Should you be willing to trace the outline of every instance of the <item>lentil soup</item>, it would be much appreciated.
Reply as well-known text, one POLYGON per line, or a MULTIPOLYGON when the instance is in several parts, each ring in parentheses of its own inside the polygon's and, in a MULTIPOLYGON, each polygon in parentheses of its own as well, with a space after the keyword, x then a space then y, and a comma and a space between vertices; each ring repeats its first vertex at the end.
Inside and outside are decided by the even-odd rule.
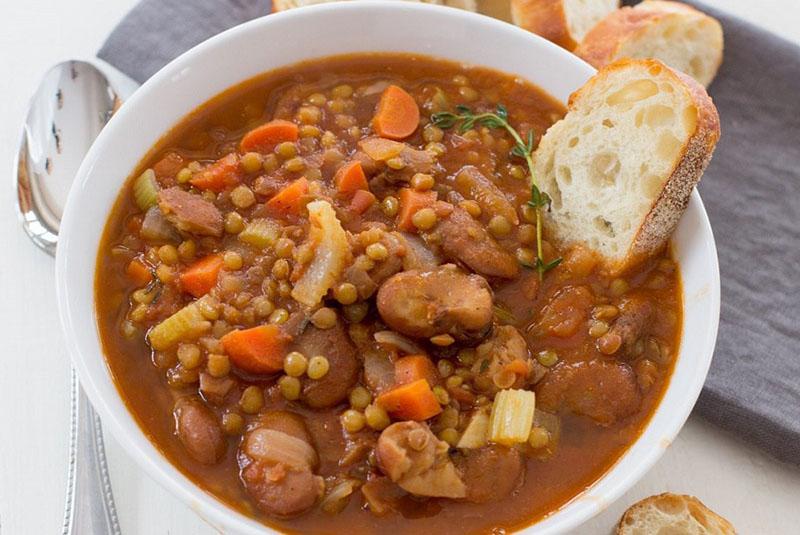
POLYGON ((282 531, 309 533, 501 533, 526 526, 554 511, 600 478, 638 437, 665 391, 678 349, 682 309, 678 270, 668 249, 622 276, 608 276, 592 251, 550 243, 545 226, 537 233, 537 214, 546 221, 546 202, 533 202, 529 175, 514 135, 541 134, 565 112, 561 105, 533 85, 503 73, 419 56, 376 54, 327 58, 264 74, 226 91, 188 116, 156 145, 124 187, 110 215, 100 247, 95 280, 97 319, 108 364, 122 397, 144 431, 170 461, 197 484, 236 509, 282 531), (498 118, 464 123, 482 113, 498 118))

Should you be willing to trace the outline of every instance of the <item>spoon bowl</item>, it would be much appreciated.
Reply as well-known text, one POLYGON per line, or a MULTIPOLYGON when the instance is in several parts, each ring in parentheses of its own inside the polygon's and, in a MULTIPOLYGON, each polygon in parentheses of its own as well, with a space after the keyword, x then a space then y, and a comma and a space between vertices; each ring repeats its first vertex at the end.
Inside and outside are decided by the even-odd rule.
POLYGON ((119 105, 120 100, 104 74, 91 64, 83 61, 67 61, 54 66, 46 74, 31 101, 24 125, 17 160, 17 206, 23 227, 34 243, 49 254, 54 256, 62 212, 70 187, 82 160, 93 142, 119 105))

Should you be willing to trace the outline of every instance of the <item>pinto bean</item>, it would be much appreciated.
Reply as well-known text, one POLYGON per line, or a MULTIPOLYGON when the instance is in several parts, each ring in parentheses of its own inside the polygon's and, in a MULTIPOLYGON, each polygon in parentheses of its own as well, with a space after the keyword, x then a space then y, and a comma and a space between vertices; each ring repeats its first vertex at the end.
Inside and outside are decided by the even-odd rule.
POLYGON ((226 444, 223 432, 217 419, 211 410, 206 407, 200 399, 187 397, 178 400, 175 405, 173 413, 175 418, 176 432, 181 442, 191 457, 203 464, 214 464, 225 454, 226 444))
POLYGON ((278 465, 256 462, 246 466, 241 472, 242 479, 249 494, 259 508, 266 513, 281 517, 288 517, 295 516, 307 510, 313 506, 322 494, 324 490, 324 480, 319 476, 314 474, 309 470, 291 470, 282 465, 278 465))
POLYGON ((574 335, 587 321, 593 302, 591 290, 585 286, 566 286, 553 295, 541 312, 538 327, 543 333, 565 338, 574 335))
POLYGON ((467 491, 466 499, 476 503, 496 502, 502 500, 520 486, 524 480, 524 461, 521 453, 516 449, 498 445, 492 445, 476 449, 466 449, 463 456, 457 459, 456 463, 463 478, 467 491))
POLYGON ((269 411, 260 417, 258 423, 245 434, 239 454, 242 481, 248 494, 264 513, 281 517, 289 517, 297 515, 312 507, 324 492, 324 480, 314 473, 318 458, 309 434, 301 417, 288 411, 269 411))
POLYGON ((641 401, 641 397, 633 370, 626 364, 597 359, 586 362, 560 364, 549 372, 539 384, 536 390, 538 406, 547 411, 556 412, 564 405, 574 413, 589 417, 603 425, 610 425, 638 411, 641 401))
POLYGON ((448 217, 444 218, 426 238, 429 241, 439 243, 443 255, 452 261, 458 261, 463 263, 473 270, 488 277, 513 278, 519 273, 519 266, 516 258, 498 244, 489 234, 482 224, 460 208, 455 207, 448 217))
POLYGON ((288 435, 304 441, 310 444, 313 442, 310 434, 303 419, 300 415, 284 410, 271 410, 263 413, 259 416, 258 423, 259 426, 282 432, 288 435))
POLYGON ((653 312, 653 306, 643 295, 634 294, 623 299, 619 306, 620 314, 614 323, 608 334, 620 336, 622 355, 629 358, 635 356, 636 352, 636 345, 642 337, 653 312))
POLYGON ((395 275, 385 282, 378 291, 377 301, 378 311, 385 322, 395 330, 408 336, 428 338, 440 334, 449 334, 460 340, 468 340, 483 337, 490 327, 492 319, 492 296, 490 288, 485 279, 475 274, 466 274, 450 263, 429 271, 405 271, 395 275))
POLYGON ((338 322, 333 328, 323 330, 310 325, 297 337, 293 344, 292 350, 298 351, 310 358, 317 355, 321 355, 327 358, 330 365, 329 370, 326 375, 319 379, 302 378, 302 386, 301 399, 309 406, 313 408, 324 408, 334 406, 345 399, 358 378, 360 363, 356 355, 356 348, 350 340, 342 323, 338 322))

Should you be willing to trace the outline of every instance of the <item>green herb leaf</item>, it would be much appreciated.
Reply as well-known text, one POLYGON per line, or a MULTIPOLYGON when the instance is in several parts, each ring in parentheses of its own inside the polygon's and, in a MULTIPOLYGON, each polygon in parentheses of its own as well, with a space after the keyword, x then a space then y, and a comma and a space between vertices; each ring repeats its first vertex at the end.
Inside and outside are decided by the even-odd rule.
POLYGON ((532 207, 536 208, 548 206, 548 211, 552 201, 549 195, 545 192, 541 192, 536 184, 532 184, 531 189, 531 200, 527 204, 532 207))
POLYGON ((525 160, 531 177, 531 199, 527 204, 535 210, 537 230, 537 257, 535 266, 523 264, 527 267, 537 270, 541 279, 544 273, 557 266, 560 262, 560 258, 545 264, 542 258, 541 210, 544 206, 550 209, 551 199, 546 193, 540 191, 537 185, 533 167, 533 152, 535 144, 535 133, 530 129, 524 139, 508 121, 508 110, 504 105, 498 104, 495 111, 476 114, 468 106, 461 104, 455 107, 457 113, 447 112, 440 112, 432 115, 431 120, 433 124, 442 129, 448 129, 458 125, 458 131, 462 134, 476 126, 484 126, 488 128, 506 130, 515 142, 510 154, 525 160))
POLYGON ((431 122, 436 126, 443 129, 448 129, 454 126, 459 120, 458 116, 452 113, 448 112, 440 112, 432 115, 431 118, 431 122))
POLYGON ((145 288, 145 292, 149 294, 153 293, 155 294, 149 304, 156 304, 159 300, 162 294, 163 290, 163 284, 157 276, 154 268, 149 268, 151 273, 152 277, 151 281, 147 284, 145 288))
POLYGON ((563 259, 559 257, 550 262, 544 263, 541 258, 537 258, 537 269, 540 273, 544 273, 556 267, 561 263, 563 259))
POLYGON ((499 103, 496 109, 496 115, 502 119, 502 120, 507 121, 508 119, 508 113, 507 109, 504 105, 500 104, 499 103))

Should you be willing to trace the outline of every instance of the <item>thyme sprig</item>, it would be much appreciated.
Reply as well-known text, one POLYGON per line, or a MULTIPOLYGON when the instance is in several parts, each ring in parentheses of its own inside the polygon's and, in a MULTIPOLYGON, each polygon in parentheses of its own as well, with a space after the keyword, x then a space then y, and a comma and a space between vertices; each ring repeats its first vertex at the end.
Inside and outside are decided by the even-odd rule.
POLYGON ((431 122, 436 126, 443 129, 449 129, 458 125, 458 133, 463 133, 477 126, 484 126, 493 129, 505 129, 513 139, 515 144, 511 151, 511 155, 525 160, 530 174, 531 190, 531 198, 526 204, 535 210, 537 247, 536 254, 536 260, 534 265, 523 263, 525 267, 537 270, 541 281, 545 272, 555 267, 561 262, 562 258, 557 258, 549 262, 544 262, 542 239, 542 207, 549 209, 551 201, 549 195, 539 189, 534 172, 533 156, 535 137, 532 130, 528 131, 527 137, 523 138, 509 122, 507 108, 500 103, 494 112, 475 113, 466 105, 456 105, 456 113, 450 112, 439 112, 431 115, 431 122))

